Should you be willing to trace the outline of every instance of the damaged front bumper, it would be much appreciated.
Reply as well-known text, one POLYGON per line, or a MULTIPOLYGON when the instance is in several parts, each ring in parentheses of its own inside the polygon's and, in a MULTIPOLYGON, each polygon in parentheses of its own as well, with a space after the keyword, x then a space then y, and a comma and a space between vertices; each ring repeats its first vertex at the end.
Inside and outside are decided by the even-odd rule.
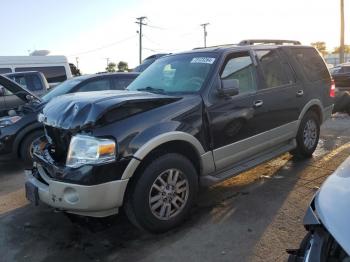
POLYGON ((96 185, 88 186, 68 183, 52 180, 41 165, 37 165, 34 169, 25 171, 26 181, 26 194, 30 201, 36 204, 42 202, 50 206, 66 212, 80 215, 96 217, 104 217, 118 213, 118 208, 122 206, 124 194, 127 186, 128 180, 118 180, 96 185))
POLYGON ((34 157, 34 165, 33 169, 25 171, 26 181, 26 198, 36 205, 41 202, 60 210, 70 213, 95 217, 104 217, 118 213, 118 209, 122 206, 125 192, 129 179, 121 179, 121 174, 123 165, 120 162, 116 163, 97 166, 84 166, 80 168, 69 168, 62 164, 58 164, 53 160, 45 146, 46 142, 42 137, 34 143, 33 159, 34 157))

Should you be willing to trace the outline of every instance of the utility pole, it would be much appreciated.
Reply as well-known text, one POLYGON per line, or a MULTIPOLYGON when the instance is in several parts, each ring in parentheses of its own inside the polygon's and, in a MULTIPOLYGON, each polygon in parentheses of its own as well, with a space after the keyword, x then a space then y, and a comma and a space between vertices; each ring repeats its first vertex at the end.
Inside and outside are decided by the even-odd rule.
POLYGON ((340 63, 344 63, 344 44, 345 46, 344 39, 345 26, 344 9, 344 0, 340 0, 340 7, 341 27, 340 44, 339 53, 339 57, 340 63))
POLYGON ((205 23, 200 25, 203 27, 204 35, 204 47, 206 47, 207 46, 206 41, 207 36, 207 32, 206 28, 209 24, 210 23, 205 23))
POLYGON ((106 59, 107 66, 108 68, 109 62, 109 58, 104 58, 106 59))
POLYGON ((76 66, 78 70, 79 68, 79 57, 76 57, 76 66))
POLYGON ((142 17, 135 18, 138 20, 135 23, 139 24, 139 33, 138 31, 139 35, 139 62, 141 65, 142 61, 142 26, 144 25, 148 25, 144 23, 143 24, 143 20, 147 19, 147 17, 146 16, 142 16, 142 17))

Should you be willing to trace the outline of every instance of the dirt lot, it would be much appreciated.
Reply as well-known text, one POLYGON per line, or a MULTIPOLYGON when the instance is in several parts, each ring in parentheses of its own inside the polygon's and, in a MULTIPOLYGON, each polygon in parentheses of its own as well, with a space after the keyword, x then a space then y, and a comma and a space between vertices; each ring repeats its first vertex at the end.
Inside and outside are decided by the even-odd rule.
POLYGON ((302 225, 303 215, 314 193, 321 184, 350 153, 350 117, 343 115, 336 115, 325 123, 322 129, 321 141, 313 159, 295 161, 287 154, 227 181, 211 188, 201 190, 199 198, 190 218, 184 225, 177 229, 162 235, 153 235, 142 232, 130 225, 125 216, 121 215, 104 220, 72 222, 68 217, 61 213, 56 213, 44 206, 33 208, 24 198, 22 167, 18 163, 0 164, 0 261, 76 261, 193 261, 285 261, 287 257, 284 249, 297 247, 305 232, 302 225))

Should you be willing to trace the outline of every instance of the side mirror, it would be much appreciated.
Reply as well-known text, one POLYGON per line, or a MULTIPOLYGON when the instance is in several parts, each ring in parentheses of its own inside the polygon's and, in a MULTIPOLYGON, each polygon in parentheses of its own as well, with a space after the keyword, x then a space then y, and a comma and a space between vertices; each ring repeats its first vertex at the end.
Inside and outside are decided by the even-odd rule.
POLYGON ((221 89, 219 89, 219 94, 223 96, 234 96, 239 94, 239 80, 237 79, 221 79, 221 89))
POLYGON ((0 86, 0 96, 4 96, 5 94, 5 90, 3 86, 0 86))

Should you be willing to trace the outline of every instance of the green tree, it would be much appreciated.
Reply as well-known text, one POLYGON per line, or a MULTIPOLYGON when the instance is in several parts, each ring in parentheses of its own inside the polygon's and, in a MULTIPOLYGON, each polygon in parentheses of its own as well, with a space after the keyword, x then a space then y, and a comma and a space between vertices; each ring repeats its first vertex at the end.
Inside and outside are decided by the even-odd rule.
POLYGON ((317 49, 323 56, 327 55, 328 53, 326 49, 327 49, 326 47, 326 43, 322 41, 316 41, 318 42, 314 42, 310 44, 317 49))
POLYGON ((116 66, 117 66, 114 62, 110 62, 110 64, 109 62, 105 70, 108 72, 115 72, 116 70, 116 66))
POLYGON ((128 71, 128 63, 123 61, 121 61, 119 62, 117 68, 118 66, 118 72, 123 72, 128 71))
MULTIPOLYGON (((344 53, 350 53, 350 45, 344 45, 344 53)), ((339 54, 340 51, 340 47, 336 47, 336 49, 335 47, 332 53, 335 54, 339 54)))

